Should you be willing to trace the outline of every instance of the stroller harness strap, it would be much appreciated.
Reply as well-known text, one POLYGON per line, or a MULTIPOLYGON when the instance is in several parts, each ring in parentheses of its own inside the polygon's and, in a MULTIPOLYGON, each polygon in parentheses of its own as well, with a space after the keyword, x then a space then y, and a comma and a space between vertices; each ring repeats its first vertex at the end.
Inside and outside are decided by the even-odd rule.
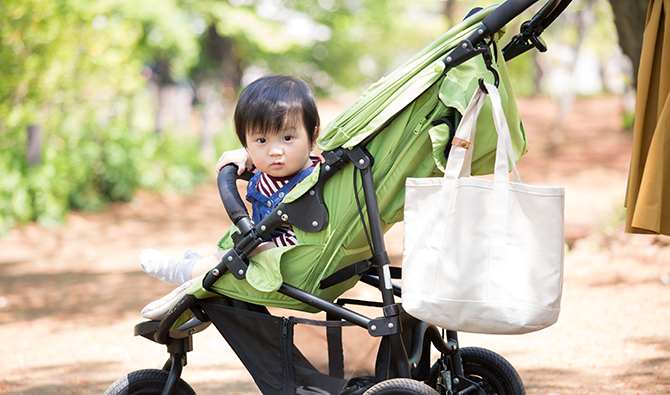
POLYGON ((256 188, 262 173, 257 173, 252 177, 247 186, 247 195, 246 200, 253 204, 253 219, 255 223, 258 223, 272 211, 283 199, 283 197, 301 181, 311 174, 314 169, 313 167, 309 167, 296 175, 287 183, 270 196, 267 196, 256 188))
MULTIPOLYGON (((320 281, 320 289, 325 289, 343 282, 357 275, 360 276, 367 273, 373 268, 377 268, 390 263, 388 255, 385 251, 384 253, 375 255, 368 259, 353 263, 337 271, 320 281)), ((398 278, 400 277, 395 277, 392 274, 392 278, 398 278)))

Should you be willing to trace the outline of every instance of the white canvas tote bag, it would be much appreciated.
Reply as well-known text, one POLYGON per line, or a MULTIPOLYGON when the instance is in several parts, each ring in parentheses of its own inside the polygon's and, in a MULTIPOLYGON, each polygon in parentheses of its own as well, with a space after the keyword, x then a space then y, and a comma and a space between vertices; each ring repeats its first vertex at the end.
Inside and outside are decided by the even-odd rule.
POLYGON ((402 306, 409 314, 423 321, 456 331, 495 334, 518 334, 540 330, 556 322, 559 314, 562 289, 564 249, 564 187, 522 185, 515 163, 510 136, 497 89, 492 84, 484 84, 492 101, 494 120, 498 134, 495 173, 492 179, 470 178, 470 164, 477 118, 487 95, 480 88, 476 91, 457 129, 443 178, 407 178, 406 188, 402 292, 402 306), (510 165, 514 175, 514 182, 509 177, 510 165))

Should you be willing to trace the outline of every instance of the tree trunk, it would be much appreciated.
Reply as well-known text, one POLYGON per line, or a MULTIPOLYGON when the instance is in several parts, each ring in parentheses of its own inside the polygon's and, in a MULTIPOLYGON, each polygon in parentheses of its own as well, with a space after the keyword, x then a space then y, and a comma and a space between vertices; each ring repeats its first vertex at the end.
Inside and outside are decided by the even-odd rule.
POLYGON ((555 152, 560 144, 562 144, 564 137, 564 126, 571 111, 575 100, 575 94, 574 87, 572 83, 573 76, 575 75, 576 66, 579 58, 579 54, 583 38, 595 20, 592 8, 595 0, 585 0, 584 7, 582 10, 578 11, 576 20, 577 40, 573 47, 574 57, 568 65, 568 69, 570 78, 566 83, 567 85, 558 98, 558 112, 554 126, 550 133, 548 151, 550 154, 555 152))
POLYGON ((155 105, 156 109, 155 120, 155 133, 159 135, 163 132, 164 122, 163 96, 165 92, 163 88, 174 83, 171 76, 170 65, 169 60, 164 60, 154 59, 154 64, 152 68, 151 80, 155 84, 156 88, 155 105))
POLYGON ((203 156, 208 160, 215 158, 216 152, 214 141, 214 134, 212 130, 211 123, 210 115, 208 111, 208 104, 200 104, 202 123, 201 128, 200 151, 203 156))
POLYGON ((220 70, 224 78, 232 82, 236 90, 241 84, 242 72, 241 61, 235 50, 235 42, 234 38, 220 36, 215 25, 211 25, 208 29, 206 43, 206 49, 210 57, 220 65, 220 70))
POLYGON ((643 34, 646 21, 646 16, 649 0, 609 0, 614 14, 614 20, 616 27, 620 45, 624 53, 631 59, 633 67, 634 85, 636 85, 641 51, 643 34))
POLYGON ((532 50, 532 58, 534 67, 533 84, 533 97, 539 97, 542 92, 541 86, 544 75, 544 71, 540 62, 539 58, 542 54, 538 51, 532 50))
POLYGON ((30 166, 36 166, 41 164, 41 150, 42 152, 41 130, 40 125, 32 124, 27 126, 27 161, 30 166))
POLYGON ((443 8, 442 12, 445 17, 446 17, 448 26, 450 28, 454 26, 453 5, 453 4, 455 0, 445 0, 443 4, 443 8))

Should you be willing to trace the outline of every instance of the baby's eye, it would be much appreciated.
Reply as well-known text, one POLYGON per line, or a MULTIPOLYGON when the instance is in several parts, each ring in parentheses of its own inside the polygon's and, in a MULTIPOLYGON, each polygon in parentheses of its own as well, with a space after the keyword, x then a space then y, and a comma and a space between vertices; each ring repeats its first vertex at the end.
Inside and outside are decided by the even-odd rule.
POLYGON ((295 137, 288 135, 287 135, 282 138, 282 140, 287 142, 292 140, 295 137))
POLYGON ((260 144, 264 144, 267 140, 266 139, 261 137, 261 138, 256 139, 256 142, 260 144))

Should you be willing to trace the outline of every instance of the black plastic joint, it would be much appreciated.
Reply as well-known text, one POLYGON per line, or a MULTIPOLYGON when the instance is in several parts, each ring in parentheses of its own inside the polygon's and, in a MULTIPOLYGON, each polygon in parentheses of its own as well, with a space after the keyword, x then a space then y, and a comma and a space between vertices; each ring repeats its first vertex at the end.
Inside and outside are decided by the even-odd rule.
POLYGON ((254 224, 252 220, 248 217, 243 217, 235 224, 238 229, 240 234, 244 236, 248 235, 254 228, 254 224))
POLYGON ((192 335, 184 338, 178 339, 171 339, 170 343, 166 346, 169 353, 176 353, 184 355, 189 352, 193 351, 193 346, 192 335))
POLYGON ((383 312, 385 317, 392 317, 399 316, 400 314, 400 308, 398 303, 386 306, 383 307, 383 312))
POLYGON ((231 236, 231 238, 236 248, 243 253, 247 253, 247 250, 253 251, 256 247, 262 243, 262 238, 258 234, 255 228, 251 228, 245 233, 241 233, 238 231, 234 232, 231 236))
POLYGON ((342 148, 338 148, 331 151, 326 151, 321 154, 324 159, 323 169, 329 172, 331 168, 341 169, 343 167, 348 163, 349 159, 344 149, 342 148))
POLYGON ((239 246, 243 241, 245 237, 245 236, 238 231, 235 231, 231 236, 231 238, 233 242, 236 246, 239 246))
POLYGON ((236 279, 244 279, 246 275, 247 268, 248 268, 247 264, 241 257, 237 252, 235 248, 232 248, 222 259, 222 260, 228 269, 233 275, 236 279))
POLYGON ((359 169, 365 169, 371 166, 372 164, 371 156, 366 153, 363 149, 357 146, 346 152, 351 162, 359 169))
POLYGON ((443 60, 446 68, 445 72, 450 69, 463 63, 468 60, 485 51, 487 47, 472 42, 468 39, 464 39, 461 43, 450 52, 443 60))
POLYGON ((376 337, 386 336, 400 333, 402 329, 400 321, 398 316, 391 317, 382 317, 370 320, 368 324, 368 331, 371 336, 376 337))
POLYGON ((390 259, 387 252, 386 251, 382 252, 383 253, 373 255, 370 259, 370 266, 373 267, 381 267, 384 265, 390 265, 390 259))

